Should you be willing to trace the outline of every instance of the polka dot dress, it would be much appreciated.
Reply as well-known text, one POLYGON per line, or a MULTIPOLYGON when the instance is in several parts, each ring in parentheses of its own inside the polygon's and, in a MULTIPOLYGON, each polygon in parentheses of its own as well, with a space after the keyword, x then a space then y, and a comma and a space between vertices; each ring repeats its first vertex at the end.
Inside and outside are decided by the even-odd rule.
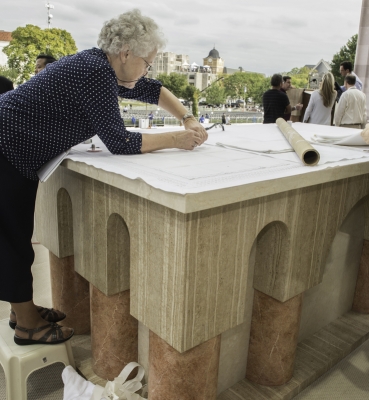
POLYGON ((94 48, 61 59, 57 62, 50 64, 41 72, 13 91, 0 95, 0 151, 8 160, 15 167, 26 177, 34 180, 38 179, 36 172, 42 165, 57 155, 97 134, 112 154, 140 154, 142 139, 141 133, 130 132, 126 130, 119 111, 118 96, 129 99, 134 99, 158 105, 161 86, 160 82, 143 78, 138 81, 134 89, 128 89, 118 85, 115 74, 102 50, 94 48))

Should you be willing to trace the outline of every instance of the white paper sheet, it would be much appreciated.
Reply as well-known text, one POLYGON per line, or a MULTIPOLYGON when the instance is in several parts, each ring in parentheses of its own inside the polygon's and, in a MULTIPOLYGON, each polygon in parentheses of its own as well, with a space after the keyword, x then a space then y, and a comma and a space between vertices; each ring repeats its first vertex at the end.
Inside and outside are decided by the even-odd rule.
MULTIPOLYGON (((255 125, 226 126, 226 131, 222 132, 221 128, 209 132, 209 138, 206 144, 189 151, 175 149, 163 150, 145 154, 133 155, 112 155, 98 138, 94 138, 94 143, 102 148, 103 152, 95 153, 86 152, 90 145, 80 144, 73 149, 67 158, 87 164, 114 173, 119 174, 131 179, 140 179, 152 186, 165 191, 183 194, 196 193, 295 175, 303 174, 336 166, 361 162, 368 162, 369 154, 362 151, 355 150, 328 145, 314 145, 321 154, 321 161, 318 166, 310 167, 304 166, 295 153, 266 154, 217 146, 217 142, 246 146, 252 145, 256 148, 285 148, 288 143, 276 125, 255 125)), ((150 133, 168 132, 177 128, 164 128, 151 131, 139 130, 145 133, 150 133)), ((309 129, 311 134, 311 124, 304 125, 310 125, 309 129)))

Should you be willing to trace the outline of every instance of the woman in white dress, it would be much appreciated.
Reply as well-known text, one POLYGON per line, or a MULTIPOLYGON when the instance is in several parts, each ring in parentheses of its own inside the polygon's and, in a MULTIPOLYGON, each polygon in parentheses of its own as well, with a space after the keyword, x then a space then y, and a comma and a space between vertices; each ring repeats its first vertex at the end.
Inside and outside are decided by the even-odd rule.
POLYGON ((310 99, 308 106, 305 112, 304 119, 304 123, 308 122, 313 124, 330 125, 331 123, 331 111, 337 96, 337 93, 334 89, 334 78, 331 72, 327 72, 323 77, 321 84, 320 89, 313 92, 310 99))

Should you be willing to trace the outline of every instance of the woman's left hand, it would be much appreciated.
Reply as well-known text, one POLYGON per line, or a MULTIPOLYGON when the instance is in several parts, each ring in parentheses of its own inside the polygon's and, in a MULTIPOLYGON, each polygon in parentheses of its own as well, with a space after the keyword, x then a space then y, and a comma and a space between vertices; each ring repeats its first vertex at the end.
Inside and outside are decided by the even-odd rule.
POLYGON ((199 136, 203 143, 204 142, 207 140, 208 136, 208 134, 204 127, 194 118, 189 118, 185 120, 184 125, 186 130, 191 130, 196 131, 199 135, 199 136))

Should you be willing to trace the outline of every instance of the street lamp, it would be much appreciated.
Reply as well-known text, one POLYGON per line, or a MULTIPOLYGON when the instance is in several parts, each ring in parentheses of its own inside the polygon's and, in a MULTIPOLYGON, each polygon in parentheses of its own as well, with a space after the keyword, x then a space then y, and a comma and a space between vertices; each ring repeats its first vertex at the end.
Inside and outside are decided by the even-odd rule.
POLYGON ((247 86, 245 86, 244 89, 244 102, 245 100, 244 107, 245 112, 246 110, 246 98, 247 90, 247 86))

